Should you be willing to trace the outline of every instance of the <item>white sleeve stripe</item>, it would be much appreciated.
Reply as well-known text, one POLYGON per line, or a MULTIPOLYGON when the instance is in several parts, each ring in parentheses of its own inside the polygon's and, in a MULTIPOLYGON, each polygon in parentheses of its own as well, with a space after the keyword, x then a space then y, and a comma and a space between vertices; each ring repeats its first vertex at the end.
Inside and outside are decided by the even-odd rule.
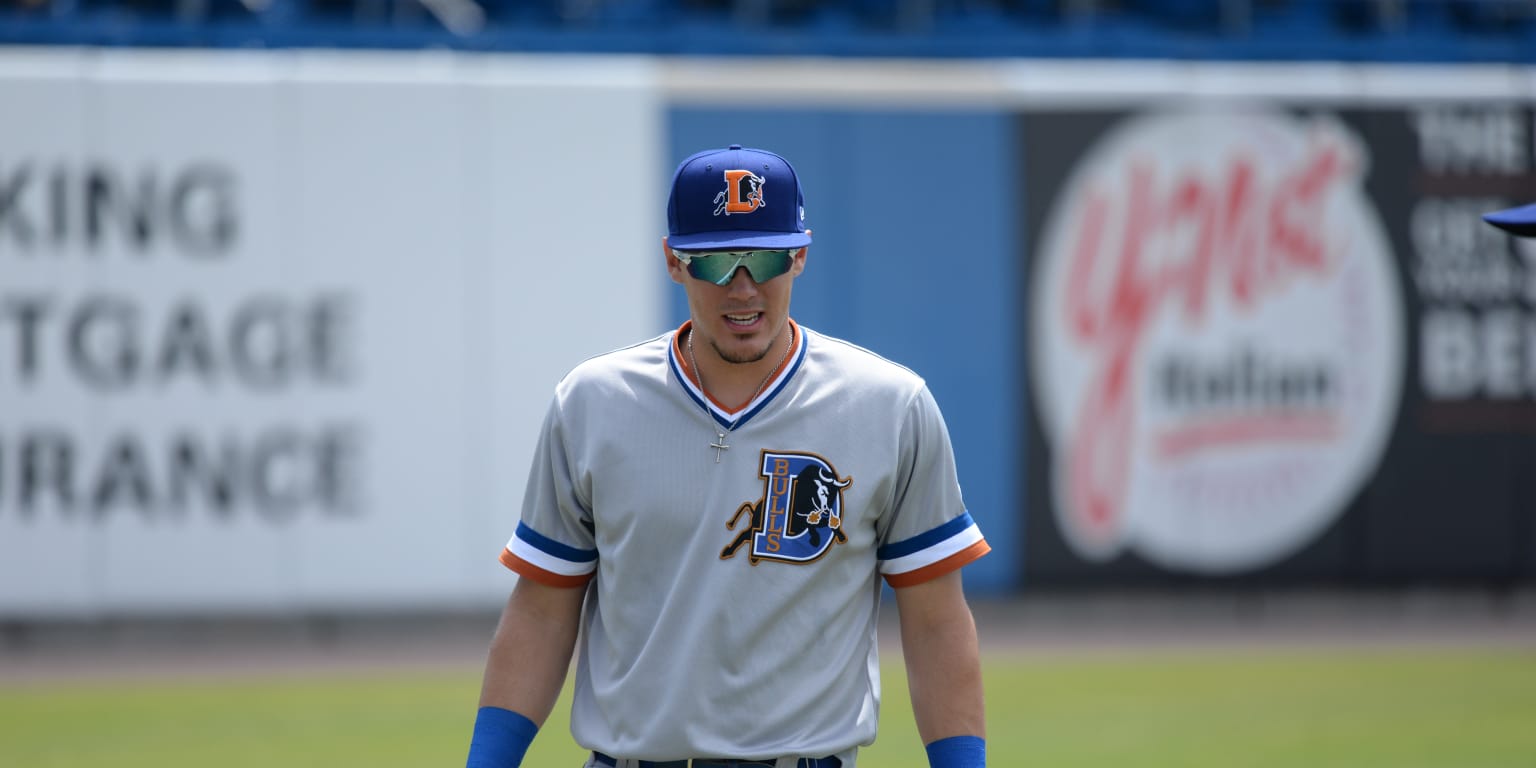
POLYGON ((537 548, 514 535, 505 547, 515 556, 545 571, 564 576, 580 576, 595 572, 597 561, 573 562, 555 557, 537 548))
POLYGON ((881 562, 879 570, 881 574, 890 575, 911 572, 938 562, 971 546, 983 538, 978 526, 974 523, 952 536, 926 548, 910 554, 881 562))

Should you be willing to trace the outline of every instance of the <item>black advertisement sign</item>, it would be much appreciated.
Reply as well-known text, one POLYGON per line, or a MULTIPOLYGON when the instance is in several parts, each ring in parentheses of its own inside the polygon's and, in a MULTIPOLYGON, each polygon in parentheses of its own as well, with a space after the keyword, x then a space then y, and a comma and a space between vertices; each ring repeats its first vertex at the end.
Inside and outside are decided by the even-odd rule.
POLYGON ((1351 585, 1466 582, 1504 584, 1536 580, 1536 243, 1510 238, 1480 220, 1481 213, 1536 198, 1532 110, 1516 104, 1437 105, 1344 110, 1300 105, 1213 105, 1145 112, 1115 110, 1025 113, 1017 120, 1027 201, 1023 219, 1028 380, 1027 521, 1023 545, 1025 586, 1183 583, 1351 585))

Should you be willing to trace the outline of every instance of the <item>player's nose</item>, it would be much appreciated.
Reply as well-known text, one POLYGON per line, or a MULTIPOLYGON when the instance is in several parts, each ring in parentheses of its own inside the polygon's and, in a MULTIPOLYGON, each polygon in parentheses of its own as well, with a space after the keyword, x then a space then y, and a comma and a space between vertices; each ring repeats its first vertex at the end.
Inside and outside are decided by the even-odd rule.
POLYGON ((758 291, 758 285, 751 276, 749 270, 744 266, 739 266, 727 286, 729 296, 748 296, 755 295, 758 291))

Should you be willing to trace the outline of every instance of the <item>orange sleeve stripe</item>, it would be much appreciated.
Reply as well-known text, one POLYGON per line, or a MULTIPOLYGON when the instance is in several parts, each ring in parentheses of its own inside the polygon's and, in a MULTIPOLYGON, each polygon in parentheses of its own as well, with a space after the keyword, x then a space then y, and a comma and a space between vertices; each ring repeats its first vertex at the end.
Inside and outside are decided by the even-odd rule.
POLYGON ((939 577, 958 569, 990 552, 990 547, 984 539, 976 542, 966 548, 930 565, 909 572, 883 575, 886 581, 893 589, 920 584, 939 577))
POLYGON ((504 548, 499 557, 500 562, 506 567, 521 576, 547 586, 565 588, 584 586, 593 578, 594 573, 569 576, 554 573, 538 567, 518 557, 509 550, 504 548))

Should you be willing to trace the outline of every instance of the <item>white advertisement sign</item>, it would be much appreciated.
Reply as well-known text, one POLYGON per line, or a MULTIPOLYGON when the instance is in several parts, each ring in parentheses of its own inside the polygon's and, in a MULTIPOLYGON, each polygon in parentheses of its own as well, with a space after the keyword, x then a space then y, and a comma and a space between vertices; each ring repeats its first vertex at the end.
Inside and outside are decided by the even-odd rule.
POLYGON ((576 361, 662 330, 657 243, 636 233, 662 233, 654 152, 661 119, 643 67, 399 56, 11 53, 0 62, 0 428, 0 616, 481 604, 502 600, 511 581, 495 557, 514 527, 529 455, 553 384, 576 361))

